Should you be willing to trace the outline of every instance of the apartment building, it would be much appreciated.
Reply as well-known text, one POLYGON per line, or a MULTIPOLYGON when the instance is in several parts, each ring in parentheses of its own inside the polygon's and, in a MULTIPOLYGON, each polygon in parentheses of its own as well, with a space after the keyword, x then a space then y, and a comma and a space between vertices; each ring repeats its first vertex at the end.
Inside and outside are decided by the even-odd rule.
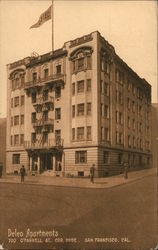
POLYGON ((146 80, 139 77, 116 53, 114 47, 105 40, 97 30, 89 34, 71 41, 66 42, 62 48, 46 54, 39 56, 28 57, 16 62, 7 65, 8 82, 7 85, 7 150, 6 154, 7 162, 7 173, 15 173, 19 172, 20 166, 24 164, 28 174, 47 174, 59 176, 88 176, 91 164, 95 164, 95 176, 107 176, 122 173, 123 169, 123 163, 128 162, 129 170, 148 167, 152 165, 151 144, 151 86, 146 80))

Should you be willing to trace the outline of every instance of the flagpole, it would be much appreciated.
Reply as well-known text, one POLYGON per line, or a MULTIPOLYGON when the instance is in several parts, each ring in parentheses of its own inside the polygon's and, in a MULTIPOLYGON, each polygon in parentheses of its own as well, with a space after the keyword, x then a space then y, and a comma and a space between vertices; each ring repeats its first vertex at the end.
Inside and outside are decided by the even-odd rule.
POLYGON ((52 14, 51 12, 52 16, 52 53, 54 50, 54 21, 53 23, 54 16, 54 12, 53 14, 54 10, 54 1, 52 0, 52 9, 51 7, 52 11, 52 14))

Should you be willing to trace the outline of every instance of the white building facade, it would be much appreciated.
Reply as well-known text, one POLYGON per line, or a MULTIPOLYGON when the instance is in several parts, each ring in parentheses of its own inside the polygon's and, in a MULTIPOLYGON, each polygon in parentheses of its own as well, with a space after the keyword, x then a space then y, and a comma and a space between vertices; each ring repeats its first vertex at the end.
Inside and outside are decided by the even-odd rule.
POLYGON ((140 78, 126 63, 121 60, 115 52, 114 48, 97 31, 90 34, 65 43, 61 49, 36 57, 29 57, 14 63, 7 65, 8 82, 7 85, 7 149, 6 154, 7 164, 7 173, 18 173, 21 165, 24 165, 28 174, 49 174, 53 176, 88 176, 91 165, 95 163, 95 176, 106 176, 114 174, 120 174, 123 170, 123 163, 128 162, 129 169, 134 169, 148 167, 152 165, 151 148, 151 86, 145 80, 140 78))

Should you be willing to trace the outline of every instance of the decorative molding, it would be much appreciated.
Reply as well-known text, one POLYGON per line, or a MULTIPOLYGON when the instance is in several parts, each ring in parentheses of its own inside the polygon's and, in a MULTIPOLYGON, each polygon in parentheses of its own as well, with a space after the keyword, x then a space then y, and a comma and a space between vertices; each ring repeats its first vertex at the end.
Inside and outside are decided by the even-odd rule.
POLYGON ((92 54, 93 52, 93 50, 91 46, 84 46, 79 48, 78 48, 73 51, 70 55, 70 58, 68 59, 73 60, 85 57, 92 54))

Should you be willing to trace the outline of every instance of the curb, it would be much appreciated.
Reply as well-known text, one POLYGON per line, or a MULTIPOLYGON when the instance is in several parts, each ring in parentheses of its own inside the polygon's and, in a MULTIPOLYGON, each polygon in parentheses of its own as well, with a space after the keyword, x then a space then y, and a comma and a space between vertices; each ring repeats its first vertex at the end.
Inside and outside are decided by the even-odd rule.
MULTIPOLYGON (((132 179, 128 179, 127 181, 123 181, 120 183, 116 183, 113 185, 108 185, 109 184, 108 182, 105 184, 103 185, 107 185, 109 186, 102 186, 101 187, 102 183, 99 183, 99 186, 94 186, 92 183, 92 186, 84 186, 86 185, 82 186, 73 186, 70 184, 71 185, 52 184, 47 183, 49 184, 47 184, 36 182, 37 183, 33 182, 27 182, 27 181, 22 184, 21 182, 2 181, 0 179, 0 183, 18 184, 23 185, 34 185, 47 186, 58 187, 75 188, 81 188, 86 189, 84 188, 88 189, 86 188, 93 189, 101 189, 112 188, 120 186, 125 184, 129 184, 133 182, 138 181, 142 179, 155 174, 156 173, 150 173, 147 175, 143 176, 132 179)), ((124 180, 123 178, 122 180, 124 180)))

